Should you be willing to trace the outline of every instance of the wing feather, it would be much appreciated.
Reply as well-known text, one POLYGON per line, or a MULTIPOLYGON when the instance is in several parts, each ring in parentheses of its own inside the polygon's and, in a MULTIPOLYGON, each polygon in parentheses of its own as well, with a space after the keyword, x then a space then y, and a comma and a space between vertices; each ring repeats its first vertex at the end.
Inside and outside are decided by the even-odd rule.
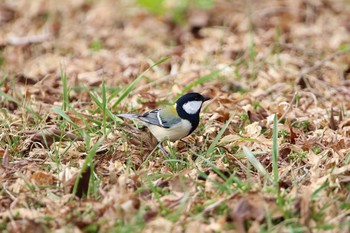
POLYGON ((176 115, 178 114, 174 114, 172 107, 166 107, 168 108, 161 109, 157 109, 144 113, 141 117, 140 115, 139 119, 150 124, 159 126, 165 128, 169 128, 178 123, 181 121, 181 118, 176 115))
POLYGON ((156 109, 146 112, 145 113, 141 115, 131 114, 119 114, 116 116, 121 117, 133 119, 137 119, 147 124, 154 125, 165 128, 169 128, 178 123, 181 121, 181 118, 177 115, 176 110, 173 106, 171 106, 161 109, 156 109))
POLYGON ((166 128, 169 128, 169 126, 167 126, 162 118, 161 119, 160 113, 161 109, 156 109, 146 112, 142 115, 137 118, 140 119, 142 121, 152 125, 155 125, 166 128))

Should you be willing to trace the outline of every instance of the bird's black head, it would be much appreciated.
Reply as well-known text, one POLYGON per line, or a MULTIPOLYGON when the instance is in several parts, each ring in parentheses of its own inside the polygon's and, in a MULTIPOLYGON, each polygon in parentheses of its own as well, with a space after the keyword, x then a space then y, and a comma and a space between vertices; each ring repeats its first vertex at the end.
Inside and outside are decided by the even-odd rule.
POLYGON ((188 93, 179 98, 176 102, 176 108, 177 112, 182 119, 186 119, 190 121, 192 125, 192 129, 189 134, 193 132, 195 130, 199 123, 199 115, 202 105, 205 101, 209 100, 211 98, 202 95, 198 93, 188 93))

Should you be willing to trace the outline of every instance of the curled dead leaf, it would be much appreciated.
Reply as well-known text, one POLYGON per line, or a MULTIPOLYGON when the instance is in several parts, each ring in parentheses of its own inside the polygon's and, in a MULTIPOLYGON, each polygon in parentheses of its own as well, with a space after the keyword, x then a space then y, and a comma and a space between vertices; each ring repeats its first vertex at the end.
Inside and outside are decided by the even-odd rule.
POLYGON ((245 198, 240 198, 237 202, 235 206, 232 210, 230 214, 232 214, 230 216, 238 222, 248 220, 254 220, 261 221, 264 219, 265 215, 265 210, 264 208, 265 202, 263 198, 255 197, 251 199, 245 198))
MULTIPOLYGON (((13 222, 11 223, 13 224, 8 224, 7 230, 9 231, 7 232, 18 232, 37 233, 44 233, 46 232, 45 228, 46 229, 43 225, 39 223, 34 220, 28 219, 21 219, 13 222)), ((28 211, 29 213, 29 210, 28 211)))
POLYGON ((53 185, 56 181, 56 177, 54 175, 47 173, 39 171, 40 172, 36 172, 32 175, 31 175, 30 179, 35 185, 39 185, 41 186, 43 185, 48 186, 53 185))
POLYGON ((10 7, 2 3, 0 5, 0 25, 7 23, 11 21, 15 18, 16 14, 16 11, 10 7))
POLYGON ((234 221, 237 227, 237 232, 243 233, 247 232, 246 225, 246 221, 252 221, 259 225, 265 218, 266 213, 266 209, 268 209, 270 214, 273 219, 281 217, 282 215, 277 206, 275 200, 265 198, 258 194, 252 193, 244 197, 240 197, 238 200, 231 200, 235 201, 229 215, 229 220, 234 221))
POLYGON ((162 203, 170 208, 174 208, 179 205, 185 196, 187 194, 180 192, 172 192, 171 194, 163 196, 160 200, 162 201, 162 203))
POLYGON ((81 198, 88 193, 89 187, 90 178, 91 174, 91 167, 89 166, 87 166, 84 171, 83 170, 80 176, 81 177, 78 177, 79 173, 72 177, 67 183, 72 186, 70 192, 73 193, 74 191, 74 187, 77 179, 79 179, 75 195, 80 198, 81 198))
POLYGON ((2 148, 0 148, 0 157, 2 157, 2 166, 6 168, 7 167, 10 165, 10 161, 12 157, 8 149, 8 148, 7 146, 5 150, 2 148))
POLYGON ((75 141, 79 141, 83 140, 82 138, 77 136, 74 134, 69 132, 65 132, 61 131, 58 127, 54 126, 51 126, 46 128, 39 131, 24 131, 21 133, 32 135, 22 143, 18 146, 22 149, 19 150, 24 153, 26 153, 33 148, 31 147, 37 143, 39 143, 41 147, 48 148, 56 141, 65 140, 75 141))
POLYGON ((213 232, 211 228, 211 227, 206 224, 205 224, 198 220, 194 220, 194 221, 189 222, 186 229, 185 233, 209 233, 213 232))
POLYGON ((334 114, 333 105, 331 108, 329 123, 329 127, 334 130, 337 130, 338 126, 337 122, 335 121, 334 114))
POLYGON ((221 178, 215 173, 211 171, 210 172, 206 180, 205 185, 205 191, 208 193, 214 193, 218 190, 218 186, 217 186, 216 182, 221 183, 223 182, 221 178))
POLYGON ((149 222, 153 220, 157 215, 158 213, 159 212, 150 210, 146 212, 143 217, 145 221, 145 222, 149 222))
POLYGON ((158 217, 149 222, 145 229, 142 231, 145 233, 159 233, 172 232, 172 228, 174 225, 172 222, 162 217, 158 217))
POLYGON ((130 197, 130 199, 129 199, 124 202, 120 204, 120 208, 122 209, 123 213, 123 214, 126 218, 130 218, 130 219, 136 214, 140 207, 140 199, 139 199, 135 197, 130 197))
POLYGON ((261 133, 262 128, 259 124, 258 122, 255 122, 249 125, 245 126, 245 136, 251 138, 257 138, 261 133))

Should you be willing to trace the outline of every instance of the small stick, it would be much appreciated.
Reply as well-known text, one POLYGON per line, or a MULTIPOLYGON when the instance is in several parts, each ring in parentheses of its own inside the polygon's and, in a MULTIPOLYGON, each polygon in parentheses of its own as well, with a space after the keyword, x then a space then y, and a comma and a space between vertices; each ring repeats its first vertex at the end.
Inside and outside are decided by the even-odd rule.
POLYGON ((18 37, 12 36, 8 38, 7 43, 13 45, 25 45, 35 43, 40 43, 49 40, 51 37, 51 35, 47 33, 47 34, 34 35, 22 37, 18 37))

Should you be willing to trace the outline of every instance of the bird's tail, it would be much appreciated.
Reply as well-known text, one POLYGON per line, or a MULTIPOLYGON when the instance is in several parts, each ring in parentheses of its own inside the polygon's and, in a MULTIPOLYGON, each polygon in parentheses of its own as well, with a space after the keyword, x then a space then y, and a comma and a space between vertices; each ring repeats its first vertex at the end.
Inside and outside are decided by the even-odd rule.
POLYGON ((134 114, 118 114, 115 116, 125 118, 134 119, 138 118, 138 115, 134 114))

